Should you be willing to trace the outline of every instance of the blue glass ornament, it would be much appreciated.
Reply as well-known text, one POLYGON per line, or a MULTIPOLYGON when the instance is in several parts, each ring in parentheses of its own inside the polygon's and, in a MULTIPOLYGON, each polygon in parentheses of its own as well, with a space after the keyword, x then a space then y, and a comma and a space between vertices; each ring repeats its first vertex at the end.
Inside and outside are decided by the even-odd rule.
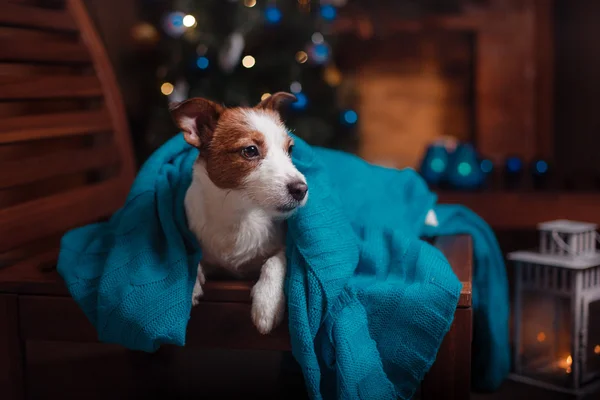
POLYGON ((292 108, 299 110, 306 108, 308 100, 305 94, 301 92, 297 93, 295 93, 296 99, 296 101, 291 104, 292 108))
POLYGON ((326 20, 331 21, 335 19, 337 12, 335 7, 331 5, 322 5, 320 9, 320 13, 322 17, 326 20))
POLYGON ((456 149, 450 157, 446 174, 446 179, 454 188, 461 189, 471 189, 479 187, 484 183, 485 175, 481 169, 476 152, 472 145, 464 143, 458 145, 456 149))
POLYGON ((446 147, 441 144, 433 144, 428 147, 420 165, 420 173, 429 184, 435 185, 439 183, 444 179, 447 169, 449 159, 449 155, 446 147))
POLYGON ((357 122, 358 118, 358 114, 353 110, 347 110, 342 113, 342 118, 344 123, 348 125, 353 125, 357 122))
POLYGON ((277 7, 273 6, 268 6, 265 10, 265 18, 269 24, 276 24, 280 22, 282 17, 282 13, 281 12, 277 7))
POLYGON ((208 58, 207 58, 203 56, 197 58, 196 64, 198 68, 203 70, 208 68, 209 64, 209 62, 208 58))

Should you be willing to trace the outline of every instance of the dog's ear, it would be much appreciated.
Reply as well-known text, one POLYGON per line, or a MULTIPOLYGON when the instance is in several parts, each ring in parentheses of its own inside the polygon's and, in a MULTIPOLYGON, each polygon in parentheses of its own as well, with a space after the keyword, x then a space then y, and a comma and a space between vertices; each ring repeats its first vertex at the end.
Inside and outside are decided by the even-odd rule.
POLYGON ((209 100, 201 98, 193 98, 170 106, 169 110, 177 126, 183 131, 185 140, 191 145, 198 148, 205 146, 210 142, 214 130, 220 117, 224 110, 222 106, 209 100))
POLYGON ((296 96, 290 93, 284 92, 278 92, 271 95, 265 99, 260 102, 255 108, 262 109, 272 110, 278 112, 283 105, 288 104, 297 100, 296 96))

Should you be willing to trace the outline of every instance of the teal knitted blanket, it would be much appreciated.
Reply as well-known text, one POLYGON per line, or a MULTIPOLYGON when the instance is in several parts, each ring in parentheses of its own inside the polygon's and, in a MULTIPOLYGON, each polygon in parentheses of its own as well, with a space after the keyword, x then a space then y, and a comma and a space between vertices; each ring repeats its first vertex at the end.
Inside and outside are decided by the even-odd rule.
MULTIPOLYGON (((410 399, 435 358, 438 348, 452 321, 461 286, 442 253, 419 238, 424 235, 468 233, 474 236, 476 264, 475 278, 476 362, 478 379, 483 388, 496 388, 508 371, 508 297, 503 261, 494 237, 488 226, 475 215, 462 208, 435 206, 436 198, 413 170, 400 171, 373 166, 349 154, 313 147, 295 137, 294 163, 307 178, 310 189, 309 202, 288 221, 287 247, 288 271, 286 286, 292 352, 303 370, 309 395, 314 399, 410 399), (439 215, 439 227, 424 227, 425 216, 434 206, 439 215)), ((183 200, 191 179, 192 165, 198 154, 178 134, 153 154, 140 170, 125 204, 108 222, 85 226, 69 232, 62 238, 58 269, 75 300, 95 327, 101 341, 120 344, 131 349, 153 352, 162 344, 184 345, 186 328, 191 308, 191 295, 201 250, 186 224, 183 200)))

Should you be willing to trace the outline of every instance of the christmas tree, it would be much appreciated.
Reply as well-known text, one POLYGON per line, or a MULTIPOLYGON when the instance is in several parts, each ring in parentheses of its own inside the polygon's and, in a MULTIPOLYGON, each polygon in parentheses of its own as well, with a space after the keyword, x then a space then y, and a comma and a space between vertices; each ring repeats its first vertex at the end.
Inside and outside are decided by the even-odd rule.
POLYGON ((154 111, 145 136, 146 152, 153 150, 177 132, 168 112, 168 103, 181 101, 192 97, 205 97, 229 106, 253 106, 271 93, 282 91, 293 92, 297 99, 284 114, 288 127, 297 135, 312 144, 352 151, 355 145, 358 115, 354 109, 355 99, 351 84, 336 67, 335 57, 336 35, 333 27, 339 8, 345 4, 345 0, 314 1, 308 0, 265 1, 255 0, 175 0, 169 3, 153 0, 147 0, 144 9, 146 22, 135 27, 133 33, 140 41, 151 42, 160 62, 157 67, 154 111))

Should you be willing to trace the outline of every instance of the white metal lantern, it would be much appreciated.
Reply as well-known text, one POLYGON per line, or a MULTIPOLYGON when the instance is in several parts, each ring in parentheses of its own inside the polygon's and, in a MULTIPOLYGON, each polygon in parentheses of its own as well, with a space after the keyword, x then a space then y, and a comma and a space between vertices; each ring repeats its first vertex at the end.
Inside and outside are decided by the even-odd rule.
POLYGON ((538 252, 522 251, 510 253, 507 257, 515 263, 516 275, 514 314, 515 339, 513 379, 580 397, 596 392, 600 387, 600 320, 600 254, 597 249, 597 226, 594 224, 562 220, 539 224, 540 243, 538 252))

